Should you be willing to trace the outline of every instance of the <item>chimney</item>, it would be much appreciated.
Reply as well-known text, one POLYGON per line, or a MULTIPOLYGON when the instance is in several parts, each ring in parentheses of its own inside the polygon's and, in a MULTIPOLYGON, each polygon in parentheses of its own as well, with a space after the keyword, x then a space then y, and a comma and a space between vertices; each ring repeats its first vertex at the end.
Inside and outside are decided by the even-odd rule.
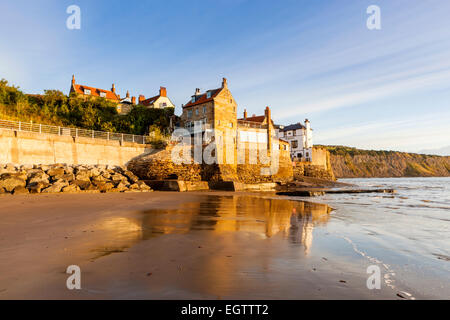
POLYGON ((269 124, 271 120, 271 112, 269 107, 267 106, 265 110, 265 116, 267 119, 267 123, 269 124))
POLYGON ((130 94, 128 90, 127 89, 126 98, 129 98, 130 96, 130 94))
POLYGON ((305 127, 307 130, 310 129, 310 121, 307 119, 305 119, 305 127))
POLYGON ((222 84, 222 88, 227 88, 227 79, 225 78, 223 78, 222 84))
POLYGON ((132 104, 135 105, 136 103, 136 98, 134 95, 131 99, 132 104))
POLYGON ((248 119, 247 118, 247 111, 248 110, 244 109, 244 120, 248 119))
POLYGON ((73 74, 72 79, 72 85, 75 85, 75 78, 73 74))
POLYGON ((160 87, 160 96, 165 97, 167 97, 167 91, 165 87, 160 87))
POLYGON ((115 92, 115 85, 113 82, 111 90, 114 94, 115 92))
POLYGON ((195 93, 196 97, 198 95, 200 95, 200 88, 196 88, 195 93))
POLYGON ((270 153, 272 150, 272 134, 273 134, 272 130, 273 128, 271 120, 271 112, 269 107, 267 106, 265 110, 265 115, 267 122, 267 148, 269 151, 270 153))
POLYGON ((138 100, 140 105, 144 100, 146 100, 145 96, 143 95, 139 95, 139 99, 138 100))

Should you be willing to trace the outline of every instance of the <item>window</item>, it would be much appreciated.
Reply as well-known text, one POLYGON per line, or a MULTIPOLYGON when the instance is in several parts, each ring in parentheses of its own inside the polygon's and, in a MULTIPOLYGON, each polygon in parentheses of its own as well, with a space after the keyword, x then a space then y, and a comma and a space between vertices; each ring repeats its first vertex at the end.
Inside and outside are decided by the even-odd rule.
POLYGON ((230 129, 231 128, 233 128, 233 123, 231 121, 229 124, 230 129))
POLYGON ((160 103, 160 108, 164 108, 168 105, 164 102, 162 103, 160 103))
POLYGON ((220 119, 219 121, 218 119, 217 124, 220 125, 221 123, 220 119))
POLYGON ((203 114, 206 114, 206 106, 203 106, 203 114))
POLYGON ((188 118, 192 118, 192 110, 188 110, 187 115, 188 118))
POLYGON ((298 141, 296 140, 292 140, 294 141, 291 141, 292 148, 294 149, 298 148, 298 141))
POLYGON ((306 157, 309 157, 309 152, 306 152, 306 157))
POLYGON ((90 95, 91 94, 91 90, 87 89, 84 89, 84 94, 86 95, 90 95))
POLYGON ((197 117, 199 114, 199 110, 197 109, 199 108, 195 109, 195 113, 197 117))
POLYGON ((207 93, 207 99, 210 99, 212 95, 212 94, 209 90, 207 93))
POLYGON ((297 156, 297 158, 301 159, 303 157, 302 153, 298 153, 297 156))
POLYGON ((100 92, 100 97, 105 98, 106 98, 106 93, 104 92, 100 92))
POLYGON ((194 103, 195 101, 195 97, 196 96, 192 97, 191 102, 194 103))

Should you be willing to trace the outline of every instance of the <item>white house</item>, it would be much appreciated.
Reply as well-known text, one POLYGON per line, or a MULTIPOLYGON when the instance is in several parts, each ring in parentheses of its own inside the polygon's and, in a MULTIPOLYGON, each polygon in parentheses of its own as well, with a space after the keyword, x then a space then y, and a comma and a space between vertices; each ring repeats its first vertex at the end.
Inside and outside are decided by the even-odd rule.
POLYGON ((301 161, 312 161, 312 149, 313 145, 312 136, 312 131, 309 120, 307 118, 304 124, 298 123, 287 126, 280 126, 278 132, 278 137, 290 143, 291 156, 293 159, 295 158, 301 161))

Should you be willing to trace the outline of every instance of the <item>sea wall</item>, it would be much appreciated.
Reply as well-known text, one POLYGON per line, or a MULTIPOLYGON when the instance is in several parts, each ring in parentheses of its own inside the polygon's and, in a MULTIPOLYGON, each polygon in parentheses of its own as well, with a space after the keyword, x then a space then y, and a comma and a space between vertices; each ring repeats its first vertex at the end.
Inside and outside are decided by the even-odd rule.
POLYGON ((294 162, 293 172, 294 180, 301 180, 302 177, 310 177, 323 179, 335 181, 336 179, 333 170, 331 166, 331 160, 329 151, 324 148, 319 146, 318 147, 314 146, 312 152, 312 162, 294 162))
POLYGON ((20 165, 47 164, 53 164, 62 163, 70 165, 76 165, 80 164, 89 165, 113 165, 122 166, 128 164, 129 161, 143 154, 150 152, 151 148, 149 145, 141 145, 135 143, 78 137, 51 135, 29 132, 0 129, 0 163, 6 164, 9 163, 20 165))

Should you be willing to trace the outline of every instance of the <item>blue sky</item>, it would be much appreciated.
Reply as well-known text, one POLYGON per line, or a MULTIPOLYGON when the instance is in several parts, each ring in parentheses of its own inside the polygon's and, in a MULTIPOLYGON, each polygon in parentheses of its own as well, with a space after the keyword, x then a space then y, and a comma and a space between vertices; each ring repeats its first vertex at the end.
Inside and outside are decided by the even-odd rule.
POLYGON ((241 113, 245 107, 250 114, 262 114, 265 106, 270 105, 276 123, 288 124, 310 119, 314 129, 315 143, 346 145, 369 149, 386 149, 406 151, 441 148, 450 145, 450 8, 450 2, 445 0, 380 0, 324 1, 320 0, 266 1, 224 0, 192 1, 43 1, 4 0, 0 4, 0 25, 2 32, 0 43, 0 75, 27 92, 39 93, 46 89, 58 89, 68 93, 71 75, 75 74, 78 83, 109 89, 113 81, 122 96, 129 90, 132 95, 154 96, 161 85, 167 87, 169 96, 176 105, 178 114, 198 86, 204 90, 219 87, 222 78, 226 76, 241 113), (66 8, 73 3, 81 8, 81 30, 66 29, 66 8), (381 8, 381 30, 367 30, 367 7, 373 3, 381 8))

